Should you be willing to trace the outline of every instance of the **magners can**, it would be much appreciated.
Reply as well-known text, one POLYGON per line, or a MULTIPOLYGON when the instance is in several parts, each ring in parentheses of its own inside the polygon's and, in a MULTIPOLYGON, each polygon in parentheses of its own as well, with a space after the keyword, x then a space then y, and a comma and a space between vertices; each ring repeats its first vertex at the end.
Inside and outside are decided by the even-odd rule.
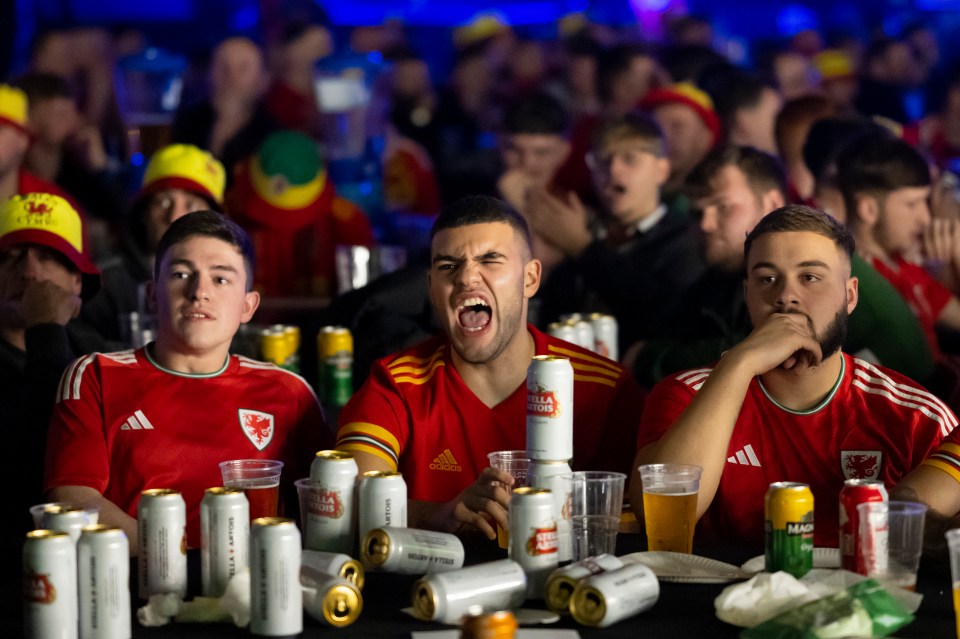
POLYGON ((782 570, 798 578, 806 574, 813 567, 814 527, 814 498, 808 484, 793 482, 775 482, 770 485, 765 496, 764 508, 765 514, 765 570, 770 573, 782 570))
POLYGON ((344 407, 352 394, 353 338, 351 332, 347 328, 340 326, 327 326, 320 329, 317 339, 319 375, 318 376, 318 387, 320 391, 320 400, 327 406, 344 407))
POLYGON ((76 546, 66 531, 35 530, 27 533, 22 552, 22 574, 25 636, 29 638, 45 638, 70 639, 76 637, 78 628, 77 569, 76 546))
POLYGON ((145 600, 154 594, 174 593, 184 599, 187 589, 187 555, 185 502, 180 492, 169 489, 150 489, 142 492, 137 511, 138 540, 139 544, 139 597, 145 600))
POLYGON ((573 458, 573 369, 568 358, 548 355, 538 355, 533 357, 527 373, 526 430, 527 451, 532 460, 565 461, 573 458))
POLYGON ((206 488, 200 507, 201 535, 201 579, 203 596, 218 597, 223 595, 229 581, 234 575, 248 567, 249 535, 249 505, 242 489, 221 487, 206 488))
POLYGON ((306 524, 304 534, 305 548, 336 553, 351 553, 356 539, 357 515, 355 506, 357 486, 358 467, 353 455, 348 452, 333 450, 324 450, 316 453, 310 469, 311 490, 307 502, 307 512, 303 514, 306 524))
POLYGON ((860 547, 860 519, 857 506, 863 503, 874 502, 887 502, 889 497, 883 482, 879 480, 859 479, 851 479, 845 481, 839 497, 839 541, 841 560, 841 568, 866 575, 866 569, 860 547))
POLYGON ((482 613, 519 608, 524 601, 527 579, 523 568, 515 561, 506 559, 471 566, 454 571, 430 574, 415 582, 412 591, 412 604, 417 617, 445 624, 458 624, 465 614, 475 612, 478 607, 482 613))
POLYGON ((460 539, 453 534, 406 528, 375 528, 368 534, 359 551, 364 565, 388 572, 407 574, 418 574, 456 570, 463 566, 465 555, 464 547, 460 539))
POLYGON ((558 551, 559 543, 556 521, 554 517, 554 504, 552 492, 547 489, 531 487, 522 487, 513 490, 509 510, 509 557, 521 565, 528 576, 527 597, 542 599, 549 574, 559 565, 558 551))

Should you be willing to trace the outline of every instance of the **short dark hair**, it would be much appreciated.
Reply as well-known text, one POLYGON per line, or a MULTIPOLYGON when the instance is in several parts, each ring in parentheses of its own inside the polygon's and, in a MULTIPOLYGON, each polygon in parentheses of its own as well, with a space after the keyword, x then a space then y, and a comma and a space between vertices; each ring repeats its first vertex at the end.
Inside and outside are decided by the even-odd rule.
POLYGON ((503 131, 508 134, 534 134, 567 136, 570 128, 570 117, 563 105, 556 99, 544 92, 520 98, 508 106, 503 119, 503 131))
POLYGON ((63 78, 53 74, 37 72, 33 72, 22 75, 14 81, 13 85, 22 90, 27 95, 28 105, 33 106, 47 100, 58 98, 73 99, 74 94, 69 82, 63 78))
POLYGON ((595 150, 611 143, 623 140, 640 140, 655 156, 666 156, 666 148, 663 134, 661 128, 651 116, 642 112, 634 111, 618 116, 614 116, 603 121, 594 137, 593 146, 595 150))
POLYGON ((811 127, 803 146, 802 153, 804 162, 818 183, 828 182, 835 172, 835 162, 839 153, 850 144, 863 138, 879 136, 890 137, 890 131, 866 117, 828 117, 815 122, 811 127))
POLYGON ((528 251, 531 250, 531 238, 529 228, 524 218, 505 201, 493 197, 482 195, 474 195, 461 198, 454 202, 439 215, 432 226, 429 239, 431 244, 436 235, 443 230, 476 224, 491 223, 507 223, 524 240, 528 251))
POLYGON ((760 102, 765 90, 776 91, 774 83, 755 73, 749 72, 734 66, 730 66, 726 68, 719 68, 703 78, 701 84, 713 100, 715 110, 722 123, 724 131, 730 131, 733 127, 737 113, 741 110, 755 108, 760 102))
POLYGON ((160 238, 157 248, 154 266, 154 278, 159 280, 160 265, 165 255, 171 247, 194 237, 209 237, 221 240, 236 248, 243 257, 247 272, 246 289, 251 290, 253 285, 255 260, 252 241, 246 231, 235 222, 221 213, 211 210, 204 210, 190 213, 175 220, 160 238))
POLYGON ((787 199, 787 181, 785 171, 780 161, 771 155, 751 147, 734 145, 716 149, 697 165, 686 179, 685 188, 692 199, 698 199, 709 195, 709 183, 719 171, 728 166, 735 166, 743 172, 751 189, 758 195, 776 189, 787 199))
POLYGON ((764 216, 748 234, 744 246, 744 257, 748 258, 753 242, 764 235, 783 232, 811 232, 830 239, 851 260, 855 250, 855 241, 853 236, 845 225, 826 213, 805 205, 791 204, 779 208, 764 216))
POLYGON ((839 153, 836 160, 837 170, 837 183, 841 191, 846 208, 853 220, 857 204, 857 195, 869 194, 882 199, 892 192, 901 188, 922 187, 931 185, 930 169, 925 159, 914 147, 900 139, 887 135, 872 135, 858 137, 855 143, 847 144, 839 153))
POLYGON ((610 101, 613 95, 613 88, 623 74, 629 70, 633 60, 639 57, 654 57, 650 51, 636 44, 621 44, 610 48, 600 53, 597 64, 596 81, 597 94, 602 104, 610 101))

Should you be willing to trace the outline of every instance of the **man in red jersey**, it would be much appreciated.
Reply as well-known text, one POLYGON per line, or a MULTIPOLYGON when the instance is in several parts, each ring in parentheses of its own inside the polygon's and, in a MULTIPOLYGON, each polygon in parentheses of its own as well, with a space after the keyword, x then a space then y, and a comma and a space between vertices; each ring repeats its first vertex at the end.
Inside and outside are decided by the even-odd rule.
MULTIPOLYGON (((892 486, 922 461, 957 424, 956 416, 938 399, 898 373, 841 353, 848 315, 858 303, 858 282, 850 273, 854 242, 848 231, 835 219, 808 207, 791 205, 776 210, 761 220, 746 239, 745 301, 755 330, 711 367, 682 372, 659 383, 650 395, 640 428, 635 465, 651 463, 685 463, 703 466, 697 510, 699 536, 763 543, 764 495, 771 481, 798 481, 810 484, 815 502, 815 544, 836 546, 838 522, 837 497, 845 479, 860 478, 880 479, 892 486)), ((631 502, 642 522, 642 495, 638 476, 630 487, 631 502)))
POLYGON ((488 467, 487 453, 498 450, 525 449, 526 371, 534 354, 551 354, 569 357, 574 371, 574 469, 628 471, 630 443, 635 436, 643 396, 631 377, 613 362, 578 347, 543 334, 527 324, 527 304, 540 285, 541 263, 531 257, 530 234, 522 217, 500 199, 474 195, 457 201, 437 219, 431 233, 431 263, 428 275, 431 303, 444 334, 375 363, 369 379, 341 412, 337 448, 354 452, 360 470, 401 470, 409 490, 408 525, 452 532, 473 527, 494 539, 493 520, 505 527, 511 475, 488 467))
POLYGON ((315 451, 329 447, 332 439, 315 396, 303 379, 272 365, 229 354, 230 342, 241 324, 250 320, 259 303, 259 294, 249 289, 252 278, 252 247, 244 230, 219 213, 203 210, 177 219, 159 241, 150 296, 157 319, 157 340, 141 349, 86 356, 73 363, 62 376, 48 438, 45 486, 52 500, 100 506, 100 522, 123 527, 136 553, 136 511, 141 491, 153 488, 172 488, 182 492, 187 505, 187 536, 190 546, 199 546, 199 506, 205 488, 222 485, 218 462, 241 458, 275 459, 285 461, 280 492, 289 496, 293 481, 307 475, 315 451))

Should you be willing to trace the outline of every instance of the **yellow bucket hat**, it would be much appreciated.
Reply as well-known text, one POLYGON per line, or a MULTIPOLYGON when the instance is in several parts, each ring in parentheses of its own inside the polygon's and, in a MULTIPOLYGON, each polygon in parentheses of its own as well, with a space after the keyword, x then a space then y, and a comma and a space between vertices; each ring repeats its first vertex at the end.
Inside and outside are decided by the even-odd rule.
POLYGON ((221 162, 208 152, 190 144, 174 144, 162 148, 154 154, 147 166, 138 199, 165 189, 175 188, 195 193, 205 198, 218 209, 222 206, 226 179, 225 170, 221 162))
POLYGON ((10 125, 27 135, 28 100, 26 94, 21 90, 6 84, 0 84, 0 125, 10 125))

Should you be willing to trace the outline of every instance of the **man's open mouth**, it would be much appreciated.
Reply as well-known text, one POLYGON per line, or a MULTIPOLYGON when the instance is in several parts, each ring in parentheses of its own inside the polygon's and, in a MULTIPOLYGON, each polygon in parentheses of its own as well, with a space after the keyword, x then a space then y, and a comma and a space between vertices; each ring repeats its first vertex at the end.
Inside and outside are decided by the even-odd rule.
POLYGON ((459 323, 464 330, 471 332, 479 331, 486 327, 490 322, 492 314, 492 309, 483 299, 474 297, 463 300, 458 306, 456 310, 459 323))

